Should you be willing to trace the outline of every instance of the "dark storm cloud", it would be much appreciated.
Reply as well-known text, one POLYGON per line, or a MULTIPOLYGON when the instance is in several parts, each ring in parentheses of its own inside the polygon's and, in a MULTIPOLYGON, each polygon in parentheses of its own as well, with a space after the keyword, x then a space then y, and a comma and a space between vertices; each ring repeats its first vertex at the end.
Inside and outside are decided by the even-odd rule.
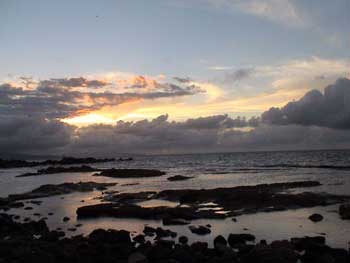
POLYGON ((285 106, 281 108, 271 108, 262 114, 262 121, 269 124, 286 125, 292 124, 307 125, 312 125, 340 129, 350 129, 350 80, 346 78, 342 78, 337 80, 335 84, 326 87, 323 94, 317 90, 313 90, 305 94, 304 97, 297 101, 290 102, 285 106))
POLYGON ((234 119, 229 117, 225 114, 226 115, 217 115, 205 117, 201 117, 194 119, 189 119, 183 123, 183 126, 187 128, 198 129, 216 129, 235 128, 252 127, 256 127, 259 123, 259 119, 257 118, 252 118, 248 120, 244 118, 238 117, 234 119))
POLYGON ((134 122, 127 122, 121 121, 116 125, 94 125, 79 129, 76 138, 71 146, 70 151, 76 153, 83 153, 87 154, 92 153, 100 155, 109 155, 119 153, 175 153, 240 151, 302 149, 341 148, 350 147, 350 134, 344 130, 337 130, 323 127, 292 125, 269 125, 263 124, 244 132, 240 129, 228 129, 225 124, 226 115, 221 115, 203 118, 193 119, 183 122, 168 121, 168 115, 163 115, 150 121, 146 120, 134 122))
POLYGON ((133 92, 120 94, 106 93, 84 93, 66 88, 41 86, 33 90, 18 88, 5 84, 0 86, 0 146, 3 152, 16 153, 54 153, 79 155, 110 156, 120 153, 179 153, 202 152, 304 149, 339 148, 350 148, 349 117, 349 79, 339 79, 335 84, 326 88, 324 94, 318 91, 310 91, 302 99, 288 104, 282 108, 273 108, 263 114, 261 122, 259 118, 246 119, 238 117, 233 119, 227 115, 221 115, 193 118, 183 121, 170 121, 167 115, 162 115, 152 120, 144 120, 132 122, 120 121, 113 125, 92 125, 81 128, 74 127, 58 121, 55 117, 111 103, 120 103, 131 98, 151 99, 170 96, 178 96, 199 92, 196 87, 179 88, 169 85, 161 90, 138 94, 133 92), (91 102, 91 106, 78 104, 84 98, 91 102))
POLYGON ((1 153, 53 153, 52 150, 64 147, 71 143, 71 140, 74 133, 74 127, 68 125, 59 121, 53 120, 48 120, 43 118, 29 117, 24 116, 20 117, 8 117, 0 116, 0 143, 1 153))

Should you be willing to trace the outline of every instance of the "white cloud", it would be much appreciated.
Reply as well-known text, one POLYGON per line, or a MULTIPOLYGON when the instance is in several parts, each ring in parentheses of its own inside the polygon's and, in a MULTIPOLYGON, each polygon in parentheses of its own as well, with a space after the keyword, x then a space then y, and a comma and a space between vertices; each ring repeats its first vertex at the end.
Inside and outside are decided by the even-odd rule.
POLYGON ((239 11, 248 14, 256 16, 274 22, 280 23, 287 26, 294 27, 300 27, 305 26, 306 22, 300 11, 292 1, 288 0, 207 0, 212 5, 221 8, 229 8, 235 11, 239 11))

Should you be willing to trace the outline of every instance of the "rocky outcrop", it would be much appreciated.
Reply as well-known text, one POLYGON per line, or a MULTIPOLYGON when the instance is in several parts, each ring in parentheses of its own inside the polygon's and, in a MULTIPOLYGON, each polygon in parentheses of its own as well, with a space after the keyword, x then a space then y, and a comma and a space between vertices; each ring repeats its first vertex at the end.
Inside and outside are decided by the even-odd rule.
POLYGON ((84 158, 66 157, 65 157, 59 160, 48 160, 40 162, 29 161, 21 160, 8 160, 0 159, 0 169, 5 169, 23 167, 31 167, 49 165, 64 165, 81 164, 98 163, 115 161, 115 159, 113 158, 107 159, 109 158, 99 159, 91 157, 84 158))
POLYGON ((316 223, 317 222, 319 222, 323 220, 323 216, 319 214, 315 213, 316 214, 313 214, 309 216, 309 220, 310 220, 316 223))
POLYGON ((167 174, 164 172, 159 170, 147 169, 117 169, 113 168, 111 169, 106 169, 102 171, 99 173, 94 174, 94 176, 103 176, 115 178, 135 178, 150 177, 154 177, 161 176, 167 174))
POLYGON ((100 170, 100 169, 89 167, 91 166, 81 165, 83 166, 73 167, 69 167, 55 166, 51 166, 47 168, 38 170, 36 173, 27 173, 20 175, 19 175, 15 177, 20 177, 37 176, 49 174, 64 173, 72 173, 91 172, 95 172, 100 170))
POLYGON ((210 228, 209 228, 205 226, 199 225, 201 226, 189 226, 190 231, 195 234, 200 235, 206 235, 211 233, 211 232, 210 228))
POLYGON ((21 194, 17 194, 9 195, 7 199, 10 202, 16 201, 20 200, 31 199, 46 197, 57 195, 68 194, 74 192, 82 192, 93 191, 94 189, 98 189, 103 190, 107 187, 116 185, 116 183, 108 183, 86 182, 80 182, 76 183, 64 183, 56 185, 51 184, 43 185, 29 192, 21 194))
POLYGON ((199 190, 187 189, 169 190, 165 190, 158 193, 150 191, 144 192, 113 194, 104 196, 103 200, 110 202, 93 206, 82 207, 77 210, 78 216, 85 217, 99 217, 103 216, 120 217, 131 217, 146 219, 163 219, 163 223, 168 225, 187 224, 186 220, 190 220, 200 218, 223 218, 258 212, 282 211, 282 210, 329 205, 350 200, 350 196, 340 196, 321 193, 314 193, 308 192, 293 194, 281 192, 287 189, 302 187, 311 187, 320 185, 320 182, 310 181, 268 184, 252 186, 244 186, 228 188, 203 189, 199 190), (139 201, 151 200, 158 199, 170 201, 175 201, 181 204, 186 204, 186 207, 180 205, 176 207, 165 207, 143 208, 133 204, 139 201), (186 212, 186 217, 182 214, 186 212))
POLYGON ((190 220, 203 218, 218 219, 222 219, 226 217, 225 215, 216 213, 213 211, 197 211, 196 209, 189 207, 142 207, 135 205, 120 204, 110 203, 103 203, 101 204, 84 206, 77 209, 77 214, 78 218, 89 218, 104 217, 127 218, 150 219, 161 220, 159 219, 171 220, 174 222, 175 219, 190 220))
POLYGON ((180 181, 192 179, 193 177, 179 175, 175 175, 175 176, 168 177, 167 180, 170 181, 180 181))

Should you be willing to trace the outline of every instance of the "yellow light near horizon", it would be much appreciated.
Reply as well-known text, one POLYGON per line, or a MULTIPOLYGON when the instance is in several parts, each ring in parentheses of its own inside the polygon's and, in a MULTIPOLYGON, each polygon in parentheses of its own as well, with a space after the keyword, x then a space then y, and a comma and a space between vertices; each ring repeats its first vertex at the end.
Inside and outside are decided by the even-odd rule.
POLYGON ((62 121, 69 124, 74 125, 81 127, 82 126, 87 126, 93 124, 114 124, 115 122, 115 120, 111 119, 101 115, 93 113, 89 113, 89 114, 78 116, 70 118, 62 119, 62 121))

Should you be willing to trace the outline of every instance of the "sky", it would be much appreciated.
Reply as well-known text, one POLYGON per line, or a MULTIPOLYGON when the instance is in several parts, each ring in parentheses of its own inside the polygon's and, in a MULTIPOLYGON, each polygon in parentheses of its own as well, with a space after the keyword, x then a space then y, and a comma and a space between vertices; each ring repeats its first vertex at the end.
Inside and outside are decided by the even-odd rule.
POLYGON ((4 152, 27 153, 47 152, 106 155, 126 152, 145 153, 165 153, 335 148, 350 148, 349 130, 350 124, 350 0, 308 0, 198 0, 102 1, 0 0, 0 58, 3 65, 0 69, 0 143, 4 152))

